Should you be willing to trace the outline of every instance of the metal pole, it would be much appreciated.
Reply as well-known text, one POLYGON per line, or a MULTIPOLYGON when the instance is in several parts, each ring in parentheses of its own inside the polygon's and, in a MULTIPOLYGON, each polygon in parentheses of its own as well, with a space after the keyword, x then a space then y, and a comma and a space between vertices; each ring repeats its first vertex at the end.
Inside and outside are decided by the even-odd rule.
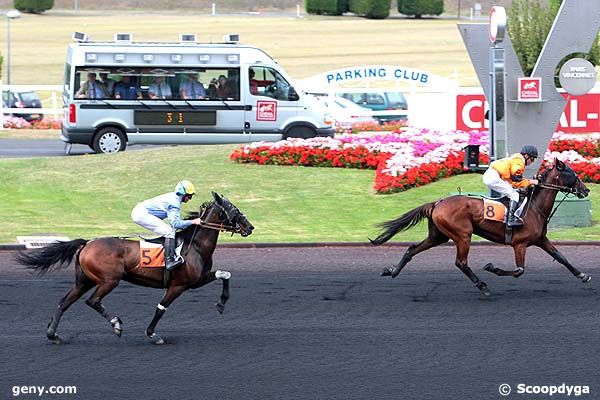
POLYGON ((10 26, 11 18, 7 17, 7 84, 10 85, 11 83, 11 31, 10 26))

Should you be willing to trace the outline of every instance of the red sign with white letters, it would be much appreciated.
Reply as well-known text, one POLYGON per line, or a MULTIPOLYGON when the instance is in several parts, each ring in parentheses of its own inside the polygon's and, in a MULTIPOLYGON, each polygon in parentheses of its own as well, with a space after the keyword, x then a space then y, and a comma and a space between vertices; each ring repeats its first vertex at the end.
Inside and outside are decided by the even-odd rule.
POLYGON ((257 121, 276 121, 277 117, 277 102, 273 101, 257 101, 257 111, 256 117, 257 121))
MULTIPOLYGON (((590 93, 580 96, 571 96, 568 101, 557 126, 555 131, 562 131, 567 133, 596 132, 600 132, 600 93, 590 93)), ((468 131, 473 130, 485 130, 489 129, 489 121, 484 118, 488 105, 483 94, 472 94, 468 95, 457 95, 456 102, 456 129, 468 131)), ((564 92, 563 97, 567 98, 568 95, 564 92)))
POLYGON ((518 101, 540 101, 542 97, 541 94, 541 77, 531 77, 529 78, 518 78, 518 101))

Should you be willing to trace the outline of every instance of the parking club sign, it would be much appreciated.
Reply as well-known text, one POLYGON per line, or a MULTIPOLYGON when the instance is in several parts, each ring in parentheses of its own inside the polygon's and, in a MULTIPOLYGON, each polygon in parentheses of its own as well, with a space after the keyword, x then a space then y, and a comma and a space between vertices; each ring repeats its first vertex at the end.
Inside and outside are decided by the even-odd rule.
POLYGON ((518 78, 518 101, 541 101, 542 97, 541 89, 541 77, 530 77, 528 78, 518 78))

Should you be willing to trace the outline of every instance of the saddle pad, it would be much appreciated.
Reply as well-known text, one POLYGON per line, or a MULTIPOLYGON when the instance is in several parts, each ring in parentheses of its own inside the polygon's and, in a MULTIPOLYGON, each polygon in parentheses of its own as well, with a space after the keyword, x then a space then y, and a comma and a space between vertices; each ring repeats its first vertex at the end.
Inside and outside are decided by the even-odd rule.
POLYGON ((164 249, 162 245, 154 243, 147 242, 143 240, 140 240, 140 267, 145 268, 163 268, 165 264, 164 255, 164 249))
POLYGON ((504 223, 506 211, 506 207, 500 202, 485 198, 483 199, 484 203, 483 212, 484 219, 497 221, 504 223))

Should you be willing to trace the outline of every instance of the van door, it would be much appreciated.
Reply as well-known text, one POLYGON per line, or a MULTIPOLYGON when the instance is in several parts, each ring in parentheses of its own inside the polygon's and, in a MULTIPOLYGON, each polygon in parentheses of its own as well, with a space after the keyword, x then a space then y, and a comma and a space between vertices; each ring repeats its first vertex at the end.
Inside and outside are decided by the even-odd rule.
POLYGON ((271 67, 254 65, 246 68, 244 72, 248 74, 247 85, 243 89, 247 93, 246 129, 252 133, 252 140, 279 140, 285 126, 298 115, 300 105, 298 101, 292 101, 288 100, 290 84, 277 70, 271 67))

